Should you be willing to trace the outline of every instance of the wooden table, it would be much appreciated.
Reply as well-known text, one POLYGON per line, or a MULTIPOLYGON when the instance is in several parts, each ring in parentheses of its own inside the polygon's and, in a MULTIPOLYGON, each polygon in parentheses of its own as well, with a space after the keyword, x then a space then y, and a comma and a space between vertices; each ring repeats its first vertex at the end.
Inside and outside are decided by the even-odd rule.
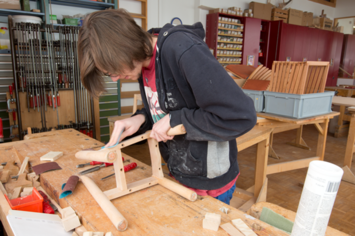
POLYGON ((275 121, 285 123, 292 125, 305 125, 314 124, 317 129, 319 133, 318 137, 318 141, 316 155, 315 157, 306 158, 304 159, 281 163, 277 164, 267 165, 267 167, 259 170, 256 170, 261 177, 258 179, 256 179, 256 184, 258 181, 258 184, 265 182, 266 175, 271 174, 283 172, 308 167, 309 163, 314 160, 324 160, 325 148, 328 128, 329 120, 338 115, 339 115, 339 112, 333 112, 328 114, 302 119, 296 119, 290 118, 264 113, 257 113, 258 117, 266 118, 270 122, 262 122, 258 124, 265 127, 274 126, 275 121))
POLYGON ((334 105, 338 105, 344 108, 345 109, 341 109, 341 115, 339 115, 343 117, 346 116, 345 113, 346 107, 349 107, 348 110, 350 114, 346 119, 343 118, 342 120, 346 120, 350 122, 347 142, 345 155, 344 162, 344 166, 348 166, 350 169, 352 164, 352 159, 354 151, 355 133, 355 98, 345 97, 341 97, 335 96, 333 99, 332 104, 334 105))
MULTIPOLYGON (((233 219, 240 218, 256 231, 268 235, 288 235, 281 231, 256 219, 251 218, 243 212, 229 206, 211 197, 199 197, 195 202, 191 202, 168 190, 161 186, 157 185, 111 201, 127 219, 130 227, 124 232, 118 232, 82 183, 78 184, 73 194, 63 199, 58 199, 61 192, 61 187, 71 175, 76 174, 84 169, 76 169, 77 165, 85 162, 74 157, 77 151, 90 148, 100 148, 103 144, 81 133, 71 129, 28 135, 24 141, 0 144, 0 162, 13 160, 21 162, 14 152, 18 151, 21 157, 29 156, 31 166, 39 164, 39 157, 50 151, 63 151, 64 155, 56 161, 63 169, 42 174, 40 178, 41 185, 45 190, 62 208, 71 206, 79 216, 83 225, 87 230, 98 231, 111 231, 115 235, 204 235, 228 235, 221 229, 217 232, 202 229, 202 222, 206 212, 214 212, 222 215, 222 224, 229 222, 233 219), (227 207, 230 211, 226 215, 220 211, 220 207, 227 207)), ((242 150, 251 145, 258 144, 257 169, 263 169, 267 160, 267 154, 268 142, 271 130, 267 127, 257 127, 237 140, 239 149, 242 150)), ((151 168, 127 155, 123 154, 126 160, 137 163, 138 167, 125 175, 128 183, 151 176, 151 168)), ((112 188, 116 182, 112 177, 101 182, 101 178, 113 172, 113 167, 106 167, 98 171, 87 174, 103 191, 112 188)), ((9 236, 13 235, 6 219, 9 207, 2 194, 0 194, 1 212, 1 220, 9 236)), ((255 177, 260 178, 257 171, 255 177)))
POLYGON ((347 102, 346 100, 351 97, 355 96, 355 89, 339 87, 326 87, 327 92, 328 91, 335 91, 335 95, 337 95, 333 97, 333 101, 332 104, 335 105, 339 105, 340 107, 340 111, 339 109, 340 114, 338 120, 338 125, 335 131, 334 136, 337 137, 344 137, 348 135, 349 126, 348 124, 344 124, 344 121, 350 121, 350 116, 346 114, 345 115, 346 110, 346 106, 342 104, 345 100, 345 104, 347 102))

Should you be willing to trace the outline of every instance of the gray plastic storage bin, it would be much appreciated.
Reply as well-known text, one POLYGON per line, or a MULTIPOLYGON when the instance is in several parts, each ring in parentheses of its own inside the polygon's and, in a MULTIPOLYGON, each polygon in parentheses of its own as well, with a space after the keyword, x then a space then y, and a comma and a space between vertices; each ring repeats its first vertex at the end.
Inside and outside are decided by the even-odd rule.
POLYGON ((250 97, 251 97, 254 102, 254 104, 256 112, 263 112, 264 106, 264 91, 260 91, 252 90, 243 89, 244 93, 250 97))
POLYGON ((323 93, 303 94, 304 95, 294 94, 290 94, 264 91, 265 101, 265 107, 264 112, 293 118, 303 118, 325 114, 332 112, 331 107, 333 97, 335 93, 334 91, 327 91, 323 93))

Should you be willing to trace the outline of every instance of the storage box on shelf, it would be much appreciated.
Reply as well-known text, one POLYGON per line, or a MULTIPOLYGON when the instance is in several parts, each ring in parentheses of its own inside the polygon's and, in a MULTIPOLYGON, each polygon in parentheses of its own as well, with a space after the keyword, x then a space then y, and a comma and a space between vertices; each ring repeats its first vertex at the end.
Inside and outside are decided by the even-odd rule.
POLYGON ((274 8, 273 10, 272 8, 272 19, 271 19, 272 21, 281 20, 285 23, 287 23, 288 19, 288 10, 283 10, 278 8, 274 8))
POLYGON ((311 12, 303 12, 302 22, 302 26, 306 26, 310 27, 313 26, 313 13, 311 12))
POLYGON ((329 62, 279 62, 275 61, 273 65, 271 80, 269 91, 264 91, 265 101, 265 112, 294 118, 302 118, 325 114, 331 112, 331 105, 334 92, 324 92, 329 68, 329 62))
POLYGON ((288 19, 287 23, 297 25, 302 25, 302 22, 303 12, 299 10, 293 9, 288 9, 288 19))
POLYGON ((241 17, 234 15, 217 12, 215 13, 211 13, 207 15, 206 42, 209 48, 213 50, 215 56, 222 65, 235 64, 247 64, 248 56, 252 56, 252 65, 256 66, 258 62, 258 54, 257 49, 259 44, 260 30, 255 35, 257 29, 260 29, 260 24, 261 20, 247 17, 241 17), (249 37, 245 36, 245 23, 250 24, 249 37), (248 37, 248 43, 246 48, 245 39, 243 38, 248 37), (251 29, 251 28, 255 27, 255 29, 251 29))
POLYGON ((249 5, 249 9, 251 9, 255 18, 267 20, 271 20, 271 16, 272 10, 273 5, 271 4, 264 4, 256 2, 250 2, 249 5))

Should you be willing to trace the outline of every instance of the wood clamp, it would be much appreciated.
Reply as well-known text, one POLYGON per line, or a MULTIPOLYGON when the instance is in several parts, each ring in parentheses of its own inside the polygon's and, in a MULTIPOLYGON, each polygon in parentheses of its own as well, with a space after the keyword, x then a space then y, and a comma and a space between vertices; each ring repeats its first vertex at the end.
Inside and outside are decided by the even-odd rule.
MULTIPOLYGON (((100 189, 88 176, 80 176, 80 178, 91 194, 115 226, 120 231, 125 231, 128 226, 128 222, 117 209, 110 200, 138 191, 151 186, 159 184, 191 201, 195 201, 197 198, 197 194, 193 191, 177 183, 165 178, 162 171, 161 158, 158 142, 150 136, 151 131, 147 131, 146 133, 127 140, 112 148, 108 148, 97 151, 80 151, 75 154, 75 158, 94 161, 109 162, 114 164, 114 168, 117 187, 103 192, 100 189), (151 177, 128 184, 126 182, 123 162, 122 158, 121 149, 141 141, 147 139, 151 156, 152 170, 152 175, 151 177)), ((167 135, 178 135, 186 133, 183 125, 178 125, 168 131, 167 135)))

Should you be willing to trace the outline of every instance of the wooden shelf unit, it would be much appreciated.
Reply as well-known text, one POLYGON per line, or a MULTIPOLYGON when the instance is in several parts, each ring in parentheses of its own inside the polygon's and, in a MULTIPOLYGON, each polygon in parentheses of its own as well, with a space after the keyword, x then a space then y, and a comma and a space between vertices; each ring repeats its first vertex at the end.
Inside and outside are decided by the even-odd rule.
POLYGON ((234 62, 230 62, 220 61, 220 63, 224 65, 231 64, 240 64, 247 65, 249 55, 254 57, 253 66, 257 67, 258 63, 258 52, 254 49, 258 48, 260 37, 260 28, 261 20, 259 19, 239 16, 222 13, 211 13, 207 15, 206 26, 206 43, 210 49, 213 49, 214 56, 218 59, 222 57, 228 58, 234 58, 239 57, 242 61, 234 62), (243 52, 241 56, 231 55, 226 55, 218 53, 217 51, 222 50, 239 51, 243 52), (221 48, 217 46, 222 43, 227 44, 237 44, 242 45, 242 49, 226 48, 221 48), (244 40, 241 42, 224 40, 218 37, 242 38, 244 40), (231 29, 233 28, 220 27, 222 26, 218 24, 226 24, 239 26, 244 28, 231 29), (242 35, 233 34, 229 34, 222 31, 242 32, 242 35), (221 19, 226 18, 230 19, 239 20, 241 23, 232 22, 221 19), (247 43, 245 39, 249 39, 247 43))

